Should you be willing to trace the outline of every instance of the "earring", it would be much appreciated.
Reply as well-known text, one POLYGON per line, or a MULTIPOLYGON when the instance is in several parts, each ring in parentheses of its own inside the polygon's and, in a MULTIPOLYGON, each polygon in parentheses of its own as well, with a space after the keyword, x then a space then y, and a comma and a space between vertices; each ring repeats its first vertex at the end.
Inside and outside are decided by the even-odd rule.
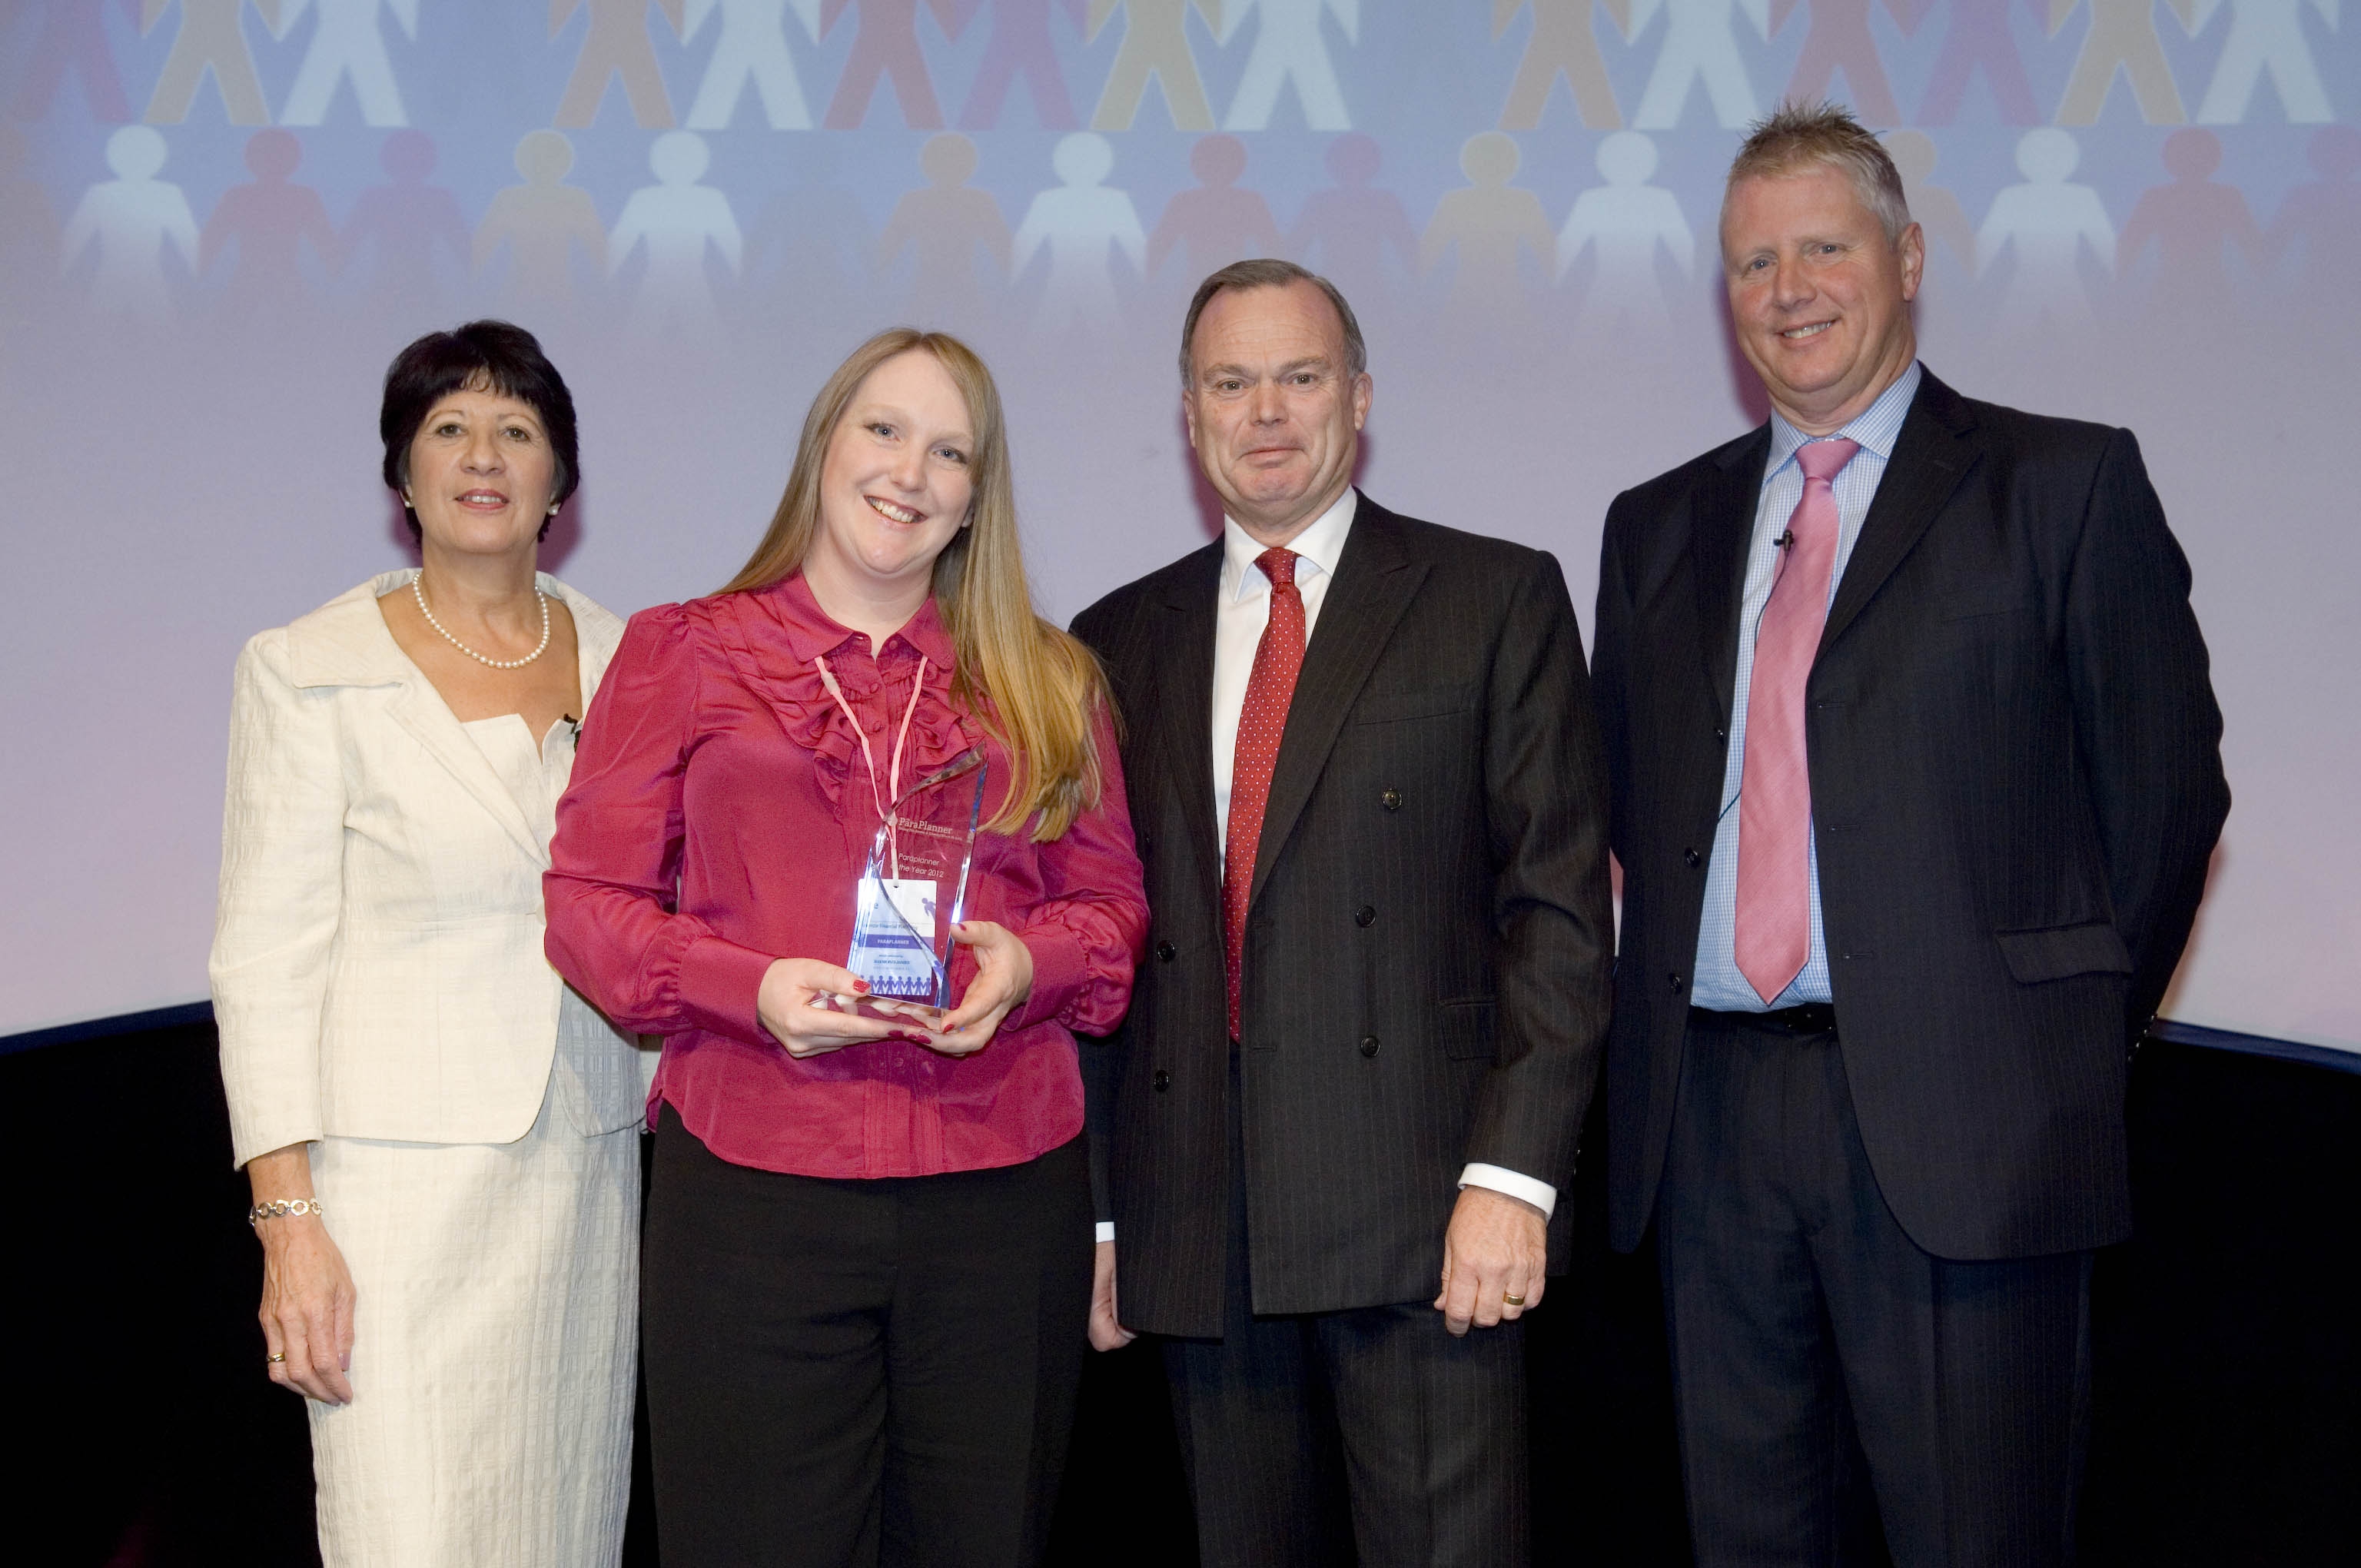
POLYGON ((560 510, 562 503, 554 502, 547 508, 547 514, 554 517, 560 510))

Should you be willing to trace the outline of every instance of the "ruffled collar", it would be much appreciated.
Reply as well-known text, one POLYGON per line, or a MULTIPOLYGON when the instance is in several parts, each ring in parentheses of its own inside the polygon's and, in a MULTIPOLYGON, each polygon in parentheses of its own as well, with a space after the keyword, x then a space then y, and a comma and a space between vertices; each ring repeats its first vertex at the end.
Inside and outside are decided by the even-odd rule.
POLYGON ((790 739, 820 759, 819 781, 832 803, 840 800, 845 783, 858 769, 862 784, 855 793, 866 800, 866 768, 857 733, 821 680, 818 660, 824 657, 848 700, 859 710, 888 682, 903 688, 922 656, 926 662, 923 686, 911 724, 902 774, 905 786, 985 740, 985 731, 952 702, 955 648, 931 597, 903 630, 887 639, 873 660, 862 635, 837 623, 823 611, 800 572, 765 588, 706 600, 722 652, 741 681, 766 700, 790 739))

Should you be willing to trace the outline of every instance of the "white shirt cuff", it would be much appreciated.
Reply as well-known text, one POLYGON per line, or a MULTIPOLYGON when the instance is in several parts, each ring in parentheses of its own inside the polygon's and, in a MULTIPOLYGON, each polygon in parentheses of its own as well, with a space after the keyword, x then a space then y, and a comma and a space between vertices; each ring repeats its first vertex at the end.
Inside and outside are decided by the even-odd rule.
POLYGON ((1110 1221, 1096 1222, 1094 1228, 1094 1243, 1110 1243, 1115 1240, 1115 1222, 1110 1221))
POLYGON ((1465 1167, 1458 1184, 1462 1189, 1471 1186, 1482 1187, 1523 1201, 1540 1210, 1546 1219, 1553 1213, 1557 1192, 1550 1184, 1506 1168, 1480 1162, 1471 1162, 1465 1167))

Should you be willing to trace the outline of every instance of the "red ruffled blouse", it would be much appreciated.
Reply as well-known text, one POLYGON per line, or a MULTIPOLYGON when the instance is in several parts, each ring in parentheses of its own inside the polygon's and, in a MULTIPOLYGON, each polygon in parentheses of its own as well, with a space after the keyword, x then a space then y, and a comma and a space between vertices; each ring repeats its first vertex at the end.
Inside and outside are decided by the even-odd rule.
MULTIPOLYGON (((844 961, 852 931, 852 893, 879 822, 861 744, 814 663, 823 655, 884 769, 924 657, 925 672, 900 774, 906 787, 972 745, 983 748, 990 768, 984 817, 1006 796, 1007 754, 950 696, 954 648, 931 600, 872 658, 868 640, 829 619, 799 574, 768 588, 652 609, 633 617, 586 718, 544 882, 549 961, 621 1027, 667 1036, 649 1108, 666 1101, 715 1155, 747 1167, 825 1178, 886 1178, 1001 1167, 1028 1160, 1079 1135, 1084 1113, 1073 1032, 1105 1033, 1123 1016, 1148 917, 1112 726, 1104 713, 1095 722, 1101 798, 1053 842, 980 832, 969 883, 968 916, 1004 924, 1027 944, 1035 965, 1032 991, 983 1050, 960 1059, 888 1040, 803 1059, 792 1058, 757 1023, 758 983, 778 956, 844 961)), ((972 956, 958 948, 953 995, 973 978, 972 956)))

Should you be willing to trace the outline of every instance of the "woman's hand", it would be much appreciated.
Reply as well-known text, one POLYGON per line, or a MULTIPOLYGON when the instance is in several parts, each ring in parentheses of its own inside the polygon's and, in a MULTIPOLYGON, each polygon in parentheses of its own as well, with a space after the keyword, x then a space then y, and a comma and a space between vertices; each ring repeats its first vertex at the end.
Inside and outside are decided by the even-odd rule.
MULTIPOLYGON (((318 1212, 263 1218, 254 1226, 264 1251, 264 1281, 259 1311, 270 1379, 323 1403, 343 1405, 354 1398, 348 1374, 355 1338, 356 1288, 346 1263, 318 1212)), ((247 1165, 256 1202, 312 1198, 308 1146, 299 1143, 256 1157, 247 1165)))
POLYGON ((1015 934, 994 921, 972 920, 952 927, 953 940, 974 949, 978 970, 961 1002, 927 1042, 934 1049, 952 1057, 972 1054, 988 1045, 1006 1014, 1028 998, 1035 970, 1030 951, 1015 934))
POLYGON ((893 1024, 850 1011, 854 1003, 868 994, 869 984, 840 966, 802 959, 778 959, 767 968, 758 992, 758 1019, 765 1029, 791 1056, 800 1058, 835 1051, 850 1046, 895 1037, 928 1043, 919 1024, 893 1024))

